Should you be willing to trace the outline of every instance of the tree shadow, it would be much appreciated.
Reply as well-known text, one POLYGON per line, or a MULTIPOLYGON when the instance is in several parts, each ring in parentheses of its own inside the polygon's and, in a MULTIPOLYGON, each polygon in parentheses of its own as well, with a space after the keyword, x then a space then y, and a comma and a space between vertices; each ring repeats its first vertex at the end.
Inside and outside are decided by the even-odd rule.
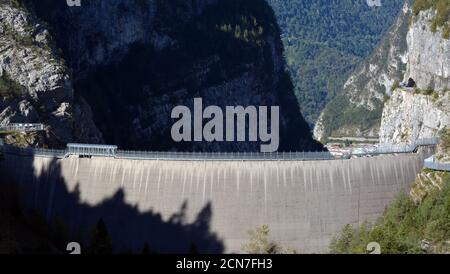
POLYGON ((151 211, 141 212, 138 208, 127 203, 124 191, 120 189, 112 196, 93 206, 81 201, 79 183, 73 191, 69 191, 66 183, 61 174, 61 166, 58 160, 52 160, 39 176, 34 176, 33 158, 7 155, 5 160, 0 163, 0 186, 4 187, 6 182, 14 182, 17 189, 19 200, 25 216, 32 216, 37 213, 50 225, 50 235, 45 236, 53 238, 60 236, 54 234, 66 234, 68 240, 79 242, 84 248, 88 248, 97 224, 101 219, 105 223, 112 245, 114 253, 140 253, 146 245, 155 253, 189 253, 194 249, 201 253, 210 253, 215 254, 224 252, 224 245, 217 235, 211 231, 210 224, 213 212, 210 202, 205 205, 193 222, 188 223, 186 216, 188 204, 186 200, 179 210, 166 220, 157 212, 151 211), (20 166, 13 167, 15 163, 20 166))

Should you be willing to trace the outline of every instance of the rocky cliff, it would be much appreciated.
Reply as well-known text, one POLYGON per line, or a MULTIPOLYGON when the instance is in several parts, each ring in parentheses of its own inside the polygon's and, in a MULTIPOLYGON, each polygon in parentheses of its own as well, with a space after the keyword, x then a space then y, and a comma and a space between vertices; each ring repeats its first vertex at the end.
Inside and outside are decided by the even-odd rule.
POLYGON ((158 150, 251 151, 259 150, 259 144, 247 142, 237 143, 175 143, 170 136, 171 125, 176 121, 170 118, 171 110, 178 105, 192 106, 194 97, 202 97, 204 105, 232 106, 241 105, 280 105, 280 150, 314 150, 321 149, 320 145, 312 140, 308 127, 301 114, 294 95, 291 81, 285 70, 280 33, 272 9, 264 0, 239 1, 235 0, 218 0, 172 1, 150 0, 135 1, 115 0, 84 1, 81 7, 68 8, 63 1, 27 1, 39 18, 49 24, 58 47, 62 49, 63 56, 72 70, 75 96, 83 96, 92 108, 94 121, 101 131, 107 143, 113 143, 125 148, 158 150))
POLYGON ((385 97, 391 95, 391 87, 396 80, 400 81, 403 77, 406 67, 408 46, 406 37, 409 27, 409 21, 411 14, 411 1, 406 1, 393 26, 387 32, 378 46, 369 58, 358 67, 347 80, 341 92, 329 103, 321 114, 314 130, 314 134, 315 138, 320 140, 330 136, 353 136, 357 137, 361 136, 368 137, 377 136, 385 97))
POLYGON ((450 39, 443 38, 443 28, 439 29, 435 32, 431 31, 430 21, 436 16, 436 12, 431 10, 421 12, 414 20, 407 34, 408 48, 407 70, 405 76, 405 80, 410 78, 414 79, 418 88, 423 89, 432 89, 437 91, 441 91, 450 88, 450 39))
POLYGON ((386 103, 383 112, 380 130, 380 141, 386 143, 411 143, 420 138, 435 137, 445 128, 450 126, 450 98, 449 94, 450 80, 450 40, 443 38, 442 28, 435 32, 431 31, 429 22, 435 16, 435 12, 431 10, 421 12, 413 21, 407 36, 408 45, 407 60, 407 69, 404 80, 411 78, 416 82, 416 88, 397 88, 391 97, 386 103))
MULTIPOLYGON (((413 125, 403 124, 404 130, 400 130, 398 124, 392 124, 393 120, 401 123, 400 117, 409 117, 414 120, 419 117, 412 117, 408 110, 401 110, 405 107, 417 114, 423 111, 427 112, 430 105, 425 106, 423 98, 418 96, 417 101, 423 102, 417 106, 405 104, 414 104, 407 93, 400 91, 394 92, 400 82, 406 82, 410 77, 415 81, 418 89, 438 91, 443 91, 449 86, 450 54, 450 40, 443 34, 445 27, 438 27, 434 30, 432 21, 436 16, 436 12, 433 8, 418 12, 418 7, 417 3, 413 5, 414 1, 407 1, 402 12, 393 26, 372 56, 356 70, 346 83, 342 93, 328 105, 314 131, 315 136, 319 139, 329 136, 380 136, 383 141, 399 141, 398 137, 390 138, 394 136, 403 136, 405 141, 410 139, 404 129, 410 127, 410 132, 418 132, 413 138, 429 135, 425 129, 413 129, 413 125), (386 109, 384 104, 388 101, 391 96, 393 96, 386 109), (402 101, 404 105, 397 105, 402 101), (394 118, 393 114, 400 115, 394 118)), ((423 116, 417 124, 425 124, 423 116)))
MULTIPOLYGON (((62 58, 58 55, 48 31, 41 22, 21 6, 9 4, 9 1, 0 1, 0 8, 0 125, 28 122, 35 123, 43 123, 47 126, 45 133, 41 135, 29 136, 19 145, 43 145, 60 146, 73 140, 92 141, 101 142, 101 136, 90 119, 89 107, 80 100, 76 102, 73 95, 73 86, 69 75, 69 71, 62 58)), ((14 137, 6 140, 15 140, 14 137)))
POLYGON ((413 89, 404 89, 398 88, 393 94, 386 104, 383 112, 382 123, 380 129, 380 142, 394 144, 411 143, 421 138, 428 138, 438 136, 439 132, 450 125, 450 92, 435 93, 427 95, 416 92, 415 94, 413 89))

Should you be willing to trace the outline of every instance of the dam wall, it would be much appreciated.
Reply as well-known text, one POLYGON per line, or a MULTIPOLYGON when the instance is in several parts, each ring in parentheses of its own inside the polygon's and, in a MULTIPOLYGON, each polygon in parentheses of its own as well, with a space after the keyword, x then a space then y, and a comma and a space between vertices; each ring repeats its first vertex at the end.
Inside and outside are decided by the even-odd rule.
POLYGON ((421 153, 413 154, 391 155, 343 160, 303 161, 204 161, 136 160, 101 157, 83 158, 72 156, 61 159, 46 157, 30 157, 6 154, 0 164, 0 174, 14 179, 19 187, 22 199, 28 208, 37 208, 48 221, 62 220, 70 234, 85 239, 100 217, 104 220, 116 250, 141 250, 144 243, 148 243, 152 250, 164 253, 176 253, 189 252, 193 245, 202 253, 239 253, 243 244, 249 240, 248 231, 264 224, 269 225, 271 238, 287 248, 295 248, 298 252, 313 253, 327 253, 330 240, 347 224, 356 224, 377 219, 398 192, 406 192, 420 170, 427 155, 421 153))

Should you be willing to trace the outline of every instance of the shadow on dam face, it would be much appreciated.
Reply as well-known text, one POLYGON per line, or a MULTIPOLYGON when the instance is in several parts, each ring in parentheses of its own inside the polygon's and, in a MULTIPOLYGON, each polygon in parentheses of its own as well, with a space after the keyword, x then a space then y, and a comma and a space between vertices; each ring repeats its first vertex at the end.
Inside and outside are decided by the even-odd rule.
POLYGON ((5 160, 0 162, 1 174, 8 175, 16 181, 21 194, 21 199, 27 207, 38 209, 50 222, 61 218, 72 235, 86 240, 86 230, 92 229, 100 218, 106 222, 115 250, 142 250, 144 243, 148 243, 152 250, 163 253, 188 253, 193 243, 203 253, 240 252, 242 244, 248 241, 248 230, 266 224, 271 228, 271 238, 283 246, 307 253, 327 253, 330 240, 347 224, 357 224, 367 221, 372 221, 379 217, 397 193, 407 191, 423 165, 424 153, 344 160, 324 161, 223 161, 183 161, 131 160, 108 158, 93 158, 89 159, 73 157, 58 160, 38 157, 30 158, 5 154, 5 160))
POLYGON ((151 210, 143 212, 135 205, 126 202, 124 190, 118 189, 111 195, 105 195, 100 203, 92 204, 82 200, 81 187, 78 183, 70 191, 63 172, 61 162, 54 159, 46 159, 44 166, 38 171, 32 167, 40 158, 32 158, 20 157, 18 165, 8 166, 7 169, 17 171, 12 173, 1 170, 0 183, 13 181, 18 192, 19 200, 29 214, 37 212, 53 227, 63 224, 72 241, 81 242, 83 247, 88 247, 97 223, 101 220, 105 223, 115 252, 141 252, 146 244, 153 252, 164 253, 188 253, 194 250, 204 253, 223 253, 224 245, 215 234, 210 232, 210 223, 212 215, 211 203, 207 203, 198 213, 193 221, 188 223, 186 219, 186 212, 188 208, 188 201, 183 201, 179 209, 172 214, 169 218, 165 219, 158 213, 151 210))

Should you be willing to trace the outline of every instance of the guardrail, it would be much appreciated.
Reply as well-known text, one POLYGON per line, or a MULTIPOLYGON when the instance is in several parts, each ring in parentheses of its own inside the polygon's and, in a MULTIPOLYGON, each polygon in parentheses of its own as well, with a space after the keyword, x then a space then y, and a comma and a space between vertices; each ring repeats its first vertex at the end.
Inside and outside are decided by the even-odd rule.
POLYGON ((45 130, 45 126, 42 124, 35 123, 35 124, 26 123, 20 124, 22 123, 13 123, 15 124, 11 124, 1 127, 0 128, 0 132, 12 132, 16 131, 21 132, 28 132, 43 131, 45 130))
POLYGON ((226 153, 180 152, 162 152, 142 151, 110 150, 106 153, 101 152, 106 147, 99 144, 97 149, 96 145, 85 144, 83 149, 83 144, 70 144, 76 145, 77 149, 69 148, 62 150, 57 150, 34 148, 18 148, 6 145, 3 145, 3 151, 6 153, 28 156, 34 156, 58 158, 64 158, 71 155, 93 157, 93 156, 104 157, 110 157, 120 159, 153 160, 186 160, 197 161, 216 160, 220 161, 235 160, 249 161, 253 160, 264 161, 284 161, 329 160, 357 157, 371 156, 385 154, 412 153, 416 151, 420 146, 436 145, 438 142, 438 138, 420 139, 414 145, 398 146, 382 146, 372 149, 351 151, 349 154, 342 157, 336 158, 329 152, 287 152, 265 153, 242 152, 226 153))
POLYGON ((160 160, 191 160, 195 161, 216 160, 220 161, 235 160, 249 161, 253 160, 264 161, 264 160, 271 161, 290 161, 313 160, 334 160, 335 158, 331 153, 327 152, 288 152, 266 153, 240 152, 234 153, 213 153, 199 152, 195 153, 189 152, 156 152, 134 151, 125 151, 119 150, 116 154, 115 158, 124 159, 160 160))
POLYGON ((50 149, 34 148, 20 148, 7 145, 4 145, 2 149, 3 153, 12 154, 23 156, 36 156, 43 157, 60 158, 64 158, 68 156, 67 151, 65 150, 50 149))
POLYGON ((361 150, 357 149, 353 150, 350 154, 350 156, 359 156, 372 155, 387 154, 408 153, 412 153, 416 151, 419 147, 424 146, 430 146, 437 145, 439 141, 439 138, 426 138, 417 140, 414 144, 408 145, 379 145, 378 147, 371 149, 365 149, 361 150))
POLYGON ((449 171, 450 173, 450 163, 441 163, 437 161, 435 156, 432 156, 424 161, 424 166, 429 169, 441 171, 449 171))

